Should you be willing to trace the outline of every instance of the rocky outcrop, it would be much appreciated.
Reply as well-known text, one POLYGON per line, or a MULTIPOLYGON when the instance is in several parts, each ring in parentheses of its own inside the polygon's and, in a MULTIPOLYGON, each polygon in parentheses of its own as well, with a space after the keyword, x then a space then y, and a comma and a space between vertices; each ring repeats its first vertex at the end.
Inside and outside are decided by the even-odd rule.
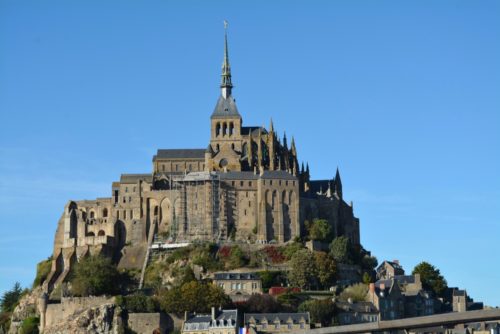
POLYGON ((32 291, 22 297, 18 305, 14 310, 11 317, 11 324, 9 329, 8 334, 16 334, 18 333, 24 319, 33 316, 39 316, 37 305, 39 297, 43 294, 41 287, 37 287, 32 291))
POLYGON ((124 324, 122 318, 122 312, 121 308, 111 303, 110 303, 86 309, 75 313, 64 321, 45 328, 44 334, 84 334, 88 333, 93 334, 120 334, 124 333, 124 324))

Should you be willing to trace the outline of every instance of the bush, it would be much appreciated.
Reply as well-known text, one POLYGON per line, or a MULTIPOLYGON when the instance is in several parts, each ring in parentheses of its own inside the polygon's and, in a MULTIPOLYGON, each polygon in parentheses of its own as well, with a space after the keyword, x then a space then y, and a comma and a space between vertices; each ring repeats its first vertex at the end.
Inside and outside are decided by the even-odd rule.
POLYGON ((250 296, 250 297, 242 306, 244 312, 251 313, 273 313, 277 312, 282 311, 282 307, 280 303, 273 297, 267 294, 255 294, 250 296))
POLYGON ((129 312, 134 313, 150 313, 157 312, 159 308, 156 301, 151 297, 139 294, 134 295, 124 296, 117 296, 115 299, 116 304, 129 312))
POLYGON ((39 324, 39 318, 37 317, 29 317, 25 319, 24 319, 21 326, 19 333, 22 334, 38 334, 39 332, 38 326, 39 324))
POLYGON ((113 294, 119 292, 120 288, 119 284, 116 283, 120 281, 120 275, 117 269, 111 262, 111 260, 102 256, 91 256, 81 259, 74 267, 74 276, 71 281, 72 287, 72 293, 77 296, 101 295, 106 294, 113 294))
POLYGON ((332 239, 332 229, 328 221, 323 219, 314 219, 312 223, 313 224, 309 224, 309 236, 311 240, 315 240, 325 242, 330 242, 332 239))
POLYGON ((275 264, 283 263, 286 259, 286 258, 283 254, 280 248, 275 246, 266 246, 263 250, 263 251, 266 255, 269 262, 275 264))
POLYGON ((153 288, 157 289, 161 287, 163 283, 162 274, 164 271, 168 270, 168 266, 166 263, 160 262, 155 262, 151 264, 146 268, 144 279, 144 285, 147 287, 153 288))
POLYGON ((342 236, 334 239, 330 245, 330 253, 331 255, 337 263, 349 264, 353 264, 353 250, 350 242, 348 238, 344 236, 342 236))
POLYGON ((347 301, 350 299, 355 302, 358 301, 365 301, 368 291, 368 287, 367 285, 362 283, 357 283, 359 284, 355 284, 348 287, 339 295, 339 299, 342 301, 347 301))
POLYGON ((280 286, 285 283, 286 283, 286 276, 283 272, 279 271, 270 271, 266 270, 266 271, 257 272, 257 273, 261 280, 264 292, 267 292, 269 288, 273 287, 274 286, 280 286))
POLYGON ((314 323, 320 323, 324 326, 332 325, 334 321, 334 306, 333 302, 329 299, 322 300, 311 300, 303 302, 298 308, 299 312, 310 312, 311 322, 314 323))
POLYGON ((303 244, 300 242, 295 242, 285 245, 282 252, 286 259, 286 260, 290 260, 295 253, 300 250, 304 248, 303 244))
POLYGON ((44 282, 51 270, 52 264, 52 256, 48 258, 47 259, 47 260, 42 261, 37 264, 37 270, 35 279, 33 283, 34 288, 41 285, 44 282))

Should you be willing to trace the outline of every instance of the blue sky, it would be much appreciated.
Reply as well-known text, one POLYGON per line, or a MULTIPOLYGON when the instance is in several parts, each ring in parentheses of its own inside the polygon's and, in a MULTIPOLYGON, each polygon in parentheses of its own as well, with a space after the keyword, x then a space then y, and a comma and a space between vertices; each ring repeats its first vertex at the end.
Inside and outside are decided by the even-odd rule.
POLYGON ((0 2, 0 222, 0 293, 11 287, 17 279, 26 287, 33 281, 36 263, 50 255, 57 221, 67 200, 110 196, 111 184, 122 173, 151 172, 151 157, 158 148, 205 148, 209 138, 209 118, 218 96, 223 42, 223 19, 229 20, 229 42, 235 96, 246 125, 268 125, 272 116, 277 131, 295 136, 300 160, 309 161, 313 178, 333 177, 337 165, 341 172, 346 200, 353 200, 356 215, 361 219, 362 244, 380 259, 399 259, 408 272, 423 259, 439 267, 451 286, 466 288, 471 296, 490 305, 500 305, 500 252, 498 248, 500 233, 500 161, 498 152, 500 141, 500 3, 496 1, 209 1, 133 1, 5 1, 0 2))

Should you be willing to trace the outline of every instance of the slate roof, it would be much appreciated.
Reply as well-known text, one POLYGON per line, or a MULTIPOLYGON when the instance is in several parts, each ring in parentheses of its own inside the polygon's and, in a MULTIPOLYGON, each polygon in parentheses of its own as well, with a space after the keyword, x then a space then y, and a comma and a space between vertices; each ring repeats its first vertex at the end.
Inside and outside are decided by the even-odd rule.
POLYGON ((252 126, 250 127, 241 127, 241 134, 243 135, 247 135, 252 134, 255 136, 257 136, 259 132, 259 128, 262 134, 266 134, 268 133, 266 129, 264 127, 256 126, 252 126))
POLYGON ((282 179, 293 180, 297 180, 297 177, 292 174, 291 174, 286 171, 273 171, 265 170, 262 176, 263 179, 282 179))
POLYGON ((457 290, 453 290, 453 296, 461 296, 465 297, 466 293, 465 290, 461 290, 455 289, 457 290))
POLYGON ((335 306, 345 312, 371 313, 378 313, 377 309, 376 308, 372 302, 357 302, 351 303, 347 302, 343 302, 337 301, 339 302, 335 302, 335 306))
POLYGON ((299 323, 302 318, 304 319, 306 324, 310 323, 309 313, 303 312, 305 313, 245 313, 244 320, 245 324, 249 323, 251 318, 255 319, 256 324, 260 323, 265 319, 269 323, 273 323, 277 318, 280 323, 287 323, 290 318, 294 323, 299 323))
POLYGON ((152 182, 152 175, 150 174, 122 174, 120 178, 120 183, 135 183, 139 180, 141 179, 146 181, 148 182, 152 182))
POLYGON ((226 99, 221 95, 218 100, 213 113, 212 112, 211 118, 221 118, 234 117, 241 118, 241 117, 238 111, 235 103, 235 99, 231 96, 227 97, 226 99))
POLYGON ((204 159, 205 149, 158 149, 157 154, 153 158, 153 162, 157 159, 204 159))
POLYGON ((240 172, 234 171, 231 172, 219 173, 221 181, 222 180, 255 180, 259 178, 259 175, 254 173, 255 172, 245 171, 240 172))
POLYGON ((415 277, 412 275, 396 275, 395 274, 394 279, 399 282, 397 283, 404 284, 414 284, 415 282, 415 277))
POLYGON ((215 273, 214 278, 216 280, 260 280, 260 278, 257 274, 253 273, 215 273))
POLYGON ((224 310, 220 311, 216 311, 216 317, 213 321, 210 314, 201 314, 195 315, 189 318, 185 321, 184 326, 184 331, 194 331, 207 330, 210 328, 218 327, 233 328, 237 327, 237 310, 224 310))

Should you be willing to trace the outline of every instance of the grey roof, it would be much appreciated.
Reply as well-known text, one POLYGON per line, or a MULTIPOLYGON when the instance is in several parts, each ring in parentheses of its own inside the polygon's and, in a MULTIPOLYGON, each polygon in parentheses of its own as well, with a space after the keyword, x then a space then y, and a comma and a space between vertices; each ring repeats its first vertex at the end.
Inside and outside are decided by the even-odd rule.
POLYGON ((399 282, 397 283, 404 284, 414 284, 415 282, 415 277, 412 275, 396 275, 395 274, 394 279, 399 282))
POLYGON ((299 323, 302 318, 305 320, 305 323, 309 323, 310 319, 309 318, 309 313, 303 312, 305 313, 245 313, 244 320, 245 324, 249 323, 251 318, 255 319, 256 323, 261 323, 265 319, 268 323, 274 322, 277 318, 280 323, 286 323, 290 319, 295 323, 299 323))
POLYGON ((214 278, 214 279, 219 280, 260 280, 260 276, 254 273, 226 273, 222 272, 224 273, 215 273, 214 278))
POLYGON ((205 149, 158 149, 157 154, 153 158, 153 162, 157 159, 204 159, 205 149))
POLYGON ((221 311, 216 311, 216 315, 215 320, 212 320, 211 315, 205 314, 194 315, 186 320, 184 324, 184 331, 192 331, 207 330, 210 328, 224 327, 225 328, 235 328, 237 325, 237 310, 223 310, 221 311))
POLYGON ((378 312, 376 308, 372 302, 355 302, 353 303, 337 301, 336 303, 335 301, 335 306, 345 312, 371 313, 376 313, 378 312))
POLYGON ((139 180, 144 180, 148 182, 151 182, 152 180, 152 175, 150 174, 122 174, 120 178, 120 183, 135 183, 139 180))
POLYGON ((403 267, 399 264, 395 262, 385 260, 387 261, 383 261, 377 268, 377 272, 380 268, 384 267, 384 264, 387 264, 391 266, 396 269, 400 269, 403 270, 403 267))
POLYGON ((237 171, 227 172, 223 172, 219 173, 221 180, 255 180, 260 178, 265 179, 280 179, 293 180, 297 180, 297 177, 285 171, 273 171, 265 170, 262 176, 258 173, 256 174, 250 171, 243 171, 239 172, 237 171))
POLYGON ((273 171, 265 170, 262 176, 263 179, 280 179, 297 180, 297 177, 292 174, 291 174, 286 171, 273 171))
POLYGON ((255 172, 245 171, 240 172, 234 171, 229 171, 231 172, 219 173, 221 181, 222 180, 254 180, 259 178, 259 175, 254 173, 255 172))
POLYGON ((464 296, 466 295, 466 291, 464 290, 460 290, 457 289, 453 290, 453 296, 464 296))
POLYGON ((213 114, 212 112, 211 118, 221 118, 234 117, 241 118, 241 117, 238 111, 235 103, 235 99, 231 96, 225 98, 221 95, 218 100, 215 108, 213 114))
POLYGON ((247 135, 252 134, 255 136, 259 134, 259 128, 262 134, 266 134, 268 133, 266 129, 264 127, 256 126, 253 126, 249 127, 241 127, 241 134, 243 135, 247 135))

